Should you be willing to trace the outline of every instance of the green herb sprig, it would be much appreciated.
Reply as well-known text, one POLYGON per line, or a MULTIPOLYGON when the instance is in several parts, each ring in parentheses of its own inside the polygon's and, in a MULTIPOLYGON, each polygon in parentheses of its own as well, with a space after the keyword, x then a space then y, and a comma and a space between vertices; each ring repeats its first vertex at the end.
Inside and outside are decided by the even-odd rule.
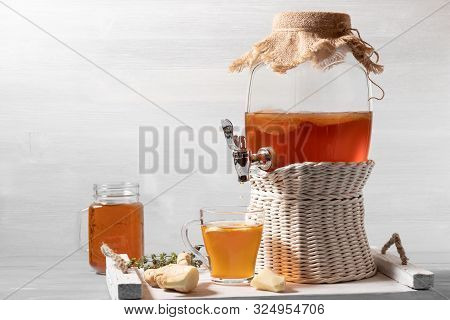
MULTIPOLYGON (((128 263, 128 268, 134 267, 137 268, 141 268, 145 270, 150 269, 155 269, 171 264, 177 264, 177 253, 173 252, 169 254, 165 253, 156 254, 152 254, 149 256, 143 256, 138 259, 132 257, 128 263)), ((202 264, 201 260, 196 259, 194 255, 190 252, 191 258, 191 265, 199 268, 202 264)), ((200 246, 195 248, 199 251, 200 246)))

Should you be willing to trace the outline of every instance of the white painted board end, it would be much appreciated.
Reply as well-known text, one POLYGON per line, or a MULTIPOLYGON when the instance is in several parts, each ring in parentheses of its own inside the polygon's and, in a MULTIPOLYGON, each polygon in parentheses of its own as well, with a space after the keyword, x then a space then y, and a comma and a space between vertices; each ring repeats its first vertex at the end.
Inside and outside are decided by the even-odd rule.
MULTIPOLYGON (((112 299, 117 300, 136 300, 142 298, 142 283, 137 274, 136 275, 136 270, 132 269, 126 274, 116 267, 114 261, 110 258, 106 256, 106 280, 109 292, 112 299)), ((129 257, 125 254, 120 255, 127 261, 129 261, 129 257)))
POLYGON ((379 272, 380 272, 392 279, 413 289, 420 290, 430 289, 434 284, 434 274, 430 271, 408 262, 408 265, 402 265, 399 257, 389 253, 382 254, 380 249, 372 246, 371 250, 379 272))

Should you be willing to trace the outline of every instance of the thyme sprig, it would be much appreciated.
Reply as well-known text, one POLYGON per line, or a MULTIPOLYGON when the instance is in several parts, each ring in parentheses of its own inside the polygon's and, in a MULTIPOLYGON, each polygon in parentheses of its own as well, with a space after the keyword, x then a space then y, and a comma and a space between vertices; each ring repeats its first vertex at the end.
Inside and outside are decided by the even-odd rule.
MULTIPOLYGON (((171 264, 177 264, 177 255, 174 251, 169 254, 165 253, 156 254, 152 254, 149 256, 143 256, 139 258, 131 258, 128 264, 128 268, 134 267, 137 268, 141 268, 145 270, 150 269, 155 269, 171 264)), ((192 265, 199 268, 202 264, 201 260, 196 259, 194 255, 190 253, 191 257, 192 265)), ((201 247, 196 247, 197 251, 201 247)))

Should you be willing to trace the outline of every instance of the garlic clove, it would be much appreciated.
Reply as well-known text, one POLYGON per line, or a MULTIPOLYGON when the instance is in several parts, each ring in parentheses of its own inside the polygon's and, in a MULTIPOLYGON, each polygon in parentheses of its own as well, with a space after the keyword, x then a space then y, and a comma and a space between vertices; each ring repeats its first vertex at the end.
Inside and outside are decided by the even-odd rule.
POLYGON ((285 277, 281 275, 276 274, 271 270, 266 268, 262 270, 256 275, 255 275, 250 284, 250 285, 258 290, 262 290, 274 292, 280 292, 285 290, 286 284, 285 277))

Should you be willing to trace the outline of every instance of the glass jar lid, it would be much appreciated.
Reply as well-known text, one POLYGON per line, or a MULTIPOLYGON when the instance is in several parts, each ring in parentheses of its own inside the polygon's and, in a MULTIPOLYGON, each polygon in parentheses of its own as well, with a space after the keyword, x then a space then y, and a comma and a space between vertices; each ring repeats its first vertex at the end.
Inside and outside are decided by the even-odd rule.
POLYGON ((102 203, 124 203, 137 202, 139 198, 139 183, 125 182, 112 182, 114 183, 94 184, 93 186, 94 194, 94 198, 95 202, 102 203))

